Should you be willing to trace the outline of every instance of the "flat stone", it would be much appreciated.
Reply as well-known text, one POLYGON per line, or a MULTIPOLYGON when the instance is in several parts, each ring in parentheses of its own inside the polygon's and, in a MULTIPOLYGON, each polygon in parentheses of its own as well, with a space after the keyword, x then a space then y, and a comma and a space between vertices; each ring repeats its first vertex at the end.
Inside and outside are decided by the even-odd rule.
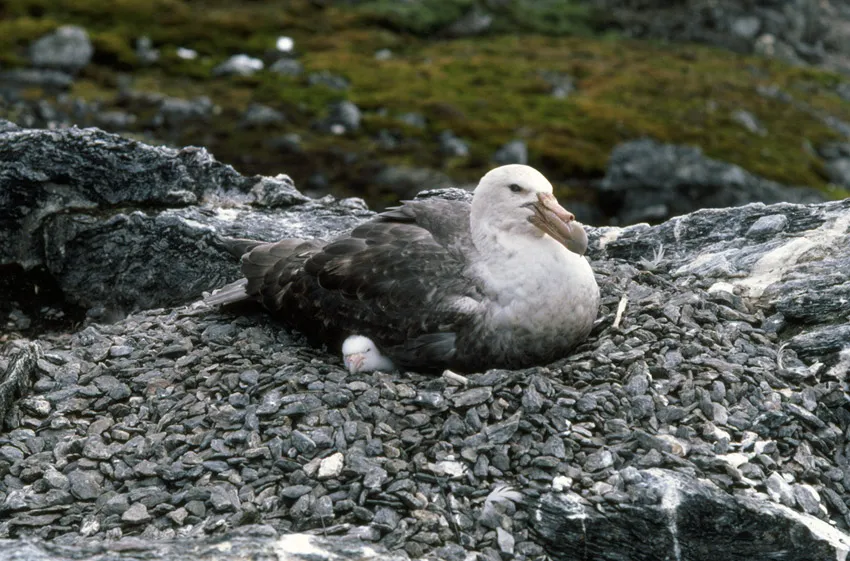
POLYGON ((453 395, 451 399, 455 407, 469 407, 483 403, 492 398, 492 392, 491 388, 484 387, 482 388, 473 388, 453 395))
POLYGON ((73 496, 81 500, 94 500, 102 493, 104 478, 102 474, 95 471, 78 469, 72 471, 67 475, 70 486, 70 491, 73 496))
POLYGON ((148 513, 147 507, 139 503, 133 503, 121 516, 121 520, 130 524, 140 524, 148 522, 153 518, 148 513))
POLYGON ((317 477, 320 479, 326 479, 338 477, 342 472, 344 461, 344 457, 342 453, 337 452, 321 460, 318 470, 317 477))

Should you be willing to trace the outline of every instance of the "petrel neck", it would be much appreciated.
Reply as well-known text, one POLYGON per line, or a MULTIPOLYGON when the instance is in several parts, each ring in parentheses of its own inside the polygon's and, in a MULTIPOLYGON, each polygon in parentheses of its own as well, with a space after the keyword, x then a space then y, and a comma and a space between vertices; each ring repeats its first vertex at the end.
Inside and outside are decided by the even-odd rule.
POLYGON ((524 224, 501 224, 497 227, 485 221, 475 220, 471 220, 471 235, 473 243, 483 260, 504 262, 506 260, 529 251, 539 250, 544 233, 533 227, 530 223, 524 224))

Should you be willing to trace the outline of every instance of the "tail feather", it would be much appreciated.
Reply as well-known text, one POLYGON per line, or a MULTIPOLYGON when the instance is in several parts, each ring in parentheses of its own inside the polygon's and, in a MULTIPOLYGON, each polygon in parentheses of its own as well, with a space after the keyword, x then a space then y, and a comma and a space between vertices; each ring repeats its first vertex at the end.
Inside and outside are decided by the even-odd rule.
POLYGON ((307 258, 322 247, 321 243, 313 240, 287 239, 272 243, 259 242, 239 239, 229 239, 224 243, 230 253, 241 256, 241 270, 245 277, 214 292, 204 299, 205 303, 212 306, 226 305, 244 301, 258 301, 268 308, 274 310, 280 308, 291 283, 293 276, 298 274, 307 258))
POLYGON ((239 238, 221 238, 221 244, 224 249, 234 257, 239 258, 253 250, 256 247, 264 244, 265 242, 254 240, 239 238))
POLYGON ((307 257, 321 247, 317 242, 297 239, 286 239, 275 243, 258 246, 242 257, 242 271, 247 280, 246 293, 250 295, 262 295, 262 300, 266 306, 276 306, 273 300, 279 300, 287 288, 292 277, 300 271, 307 257), (269 298, 276 293, 278 298, 269 298))
POLYGON ((225 286, 215 291, 203 300, 208 306, 219 306, 231 304, 251 299, 251 296, 246 292, 247 280, 243 278, 225 286))

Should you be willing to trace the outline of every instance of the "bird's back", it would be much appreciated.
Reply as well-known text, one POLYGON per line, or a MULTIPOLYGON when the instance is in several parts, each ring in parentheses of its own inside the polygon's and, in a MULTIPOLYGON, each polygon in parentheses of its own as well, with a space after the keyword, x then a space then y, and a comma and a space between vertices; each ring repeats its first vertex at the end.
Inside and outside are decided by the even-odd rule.
POLYGON ((431 200, 408 203, 354 229, 350 234, 328 243, 291 239, 256 246, 242 257, 242 270, 246 278, 243 291, 244 297, 258 300, 266 308, 317 343, 322 342, 336 349, 348 335, 357 333, 370 337, 398 366, 422 369, 440 369, 450 365, 455 354, 456 334, 467 322, 467 310, 452 304, 458 299, 479 297, 476 287, 465 278, 465 257, 471 244, 468 232, 469 204, 457 201, 431 200))

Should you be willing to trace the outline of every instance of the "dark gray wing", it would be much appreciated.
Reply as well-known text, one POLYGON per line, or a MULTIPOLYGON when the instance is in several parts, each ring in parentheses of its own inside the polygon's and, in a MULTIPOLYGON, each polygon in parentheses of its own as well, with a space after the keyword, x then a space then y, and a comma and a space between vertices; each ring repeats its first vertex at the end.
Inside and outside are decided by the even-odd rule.
POLYGON ((456 336, 472 320, 471 309, 481 298, 478 287, 465 276, 468 260, 473 257, 469 237, 469 204, 461 202, 429 200, 406 204, 354 229, 350 235, 320 247, 314 242, 291 240, 259 246, 243 257, 243 270, 247 278, 246 292, 258 295, 265 306, 314 339, 324 341, 337 350, 343 339, 352 334, 361 334, 373 339, 381 350, 401 366, 422 369, 440 369, 448 365, 454 356, 456 336))
POLYGON ((378 216, 379 220, 415 223, 429 232, 435 241, 460 258, 472 255, 476 252, 470 234, 470 205, 464 202, 435 199, 429 199, 422 201, 404 201, 402 206, 389 209, 378 216))
MULTIPOLYGON (((246 300, 254 300, 255 298, 248 294, 246 290, 247 284, 247 279, 242 278, 217 290, 205 298, 204 302, 211 306, 218 306, 234 304, 246 300)), ((255 248, 262 245, 268 245, 260 241, 235 238, 222 238, 219 240, 220 246, 236 258, 241 258, 255 248)))

